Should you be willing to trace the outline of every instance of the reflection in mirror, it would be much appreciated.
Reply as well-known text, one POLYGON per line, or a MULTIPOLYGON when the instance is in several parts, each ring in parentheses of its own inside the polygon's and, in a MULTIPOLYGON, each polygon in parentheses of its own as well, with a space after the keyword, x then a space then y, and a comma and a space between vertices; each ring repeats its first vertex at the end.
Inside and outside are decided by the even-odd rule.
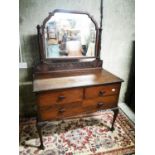
POLYGON ((95 26, 91 19, 86 14, 82 14, 68 13, 57 12, 48 20, 45 26, 44 33, 45 40, 45 44, 46 58, 53 58, 74 57, 84 57, 82 56, 90 57, 94 57, 95 55, 95 47, 96 35, 95 26))

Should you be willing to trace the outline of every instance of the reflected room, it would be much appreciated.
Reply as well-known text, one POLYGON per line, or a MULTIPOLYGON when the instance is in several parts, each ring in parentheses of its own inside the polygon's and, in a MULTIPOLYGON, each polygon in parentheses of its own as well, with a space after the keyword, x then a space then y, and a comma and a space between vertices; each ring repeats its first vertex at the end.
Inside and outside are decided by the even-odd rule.
POLYGON ((95 55, 95 47, 96 33, 95 26, 91 19, 85 14, 65 13, 57 12, 46 22, 44 30, 44 41, 46 54, 46 58, 52 58, 73 57, 94 57, 95 55))

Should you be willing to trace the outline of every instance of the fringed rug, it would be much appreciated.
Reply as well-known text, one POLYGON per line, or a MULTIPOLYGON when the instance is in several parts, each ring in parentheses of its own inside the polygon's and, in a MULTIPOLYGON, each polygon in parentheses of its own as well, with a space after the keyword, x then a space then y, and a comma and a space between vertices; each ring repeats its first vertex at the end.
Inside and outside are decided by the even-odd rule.
POLYGON ((20 148, 19 146, 20 155, 134 155, 134 125, 127 117, 122 111, 120 111, 116 120, 115 125, 115 129, 113 132, 109 131, 107 127, 111 126, 113 115, 113 111, 105 111, 103 112, 97 112, 90 116, 85 116, 81 118, 83 119, 78 118, 70 119, 64 121, 60 121, 52 122, 43 128, 43 138, 45 150, 41 150, 37 147, 40 143, 37 131, 35 125, 35 121, 34 119, 22 121, 20 124, 20 148))

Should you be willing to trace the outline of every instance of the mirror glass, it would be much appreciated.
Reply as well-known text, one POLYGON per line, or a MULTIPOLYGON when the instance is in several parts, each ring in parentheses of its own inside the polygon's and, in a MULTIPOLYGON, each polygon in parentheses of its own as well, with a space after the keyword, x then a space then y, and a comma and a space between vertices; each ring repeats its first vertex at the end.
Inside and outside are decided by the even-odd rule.
POLYGON ((66 13, 58 12, 57 12, 46 22, 44 32, 44 41, 46 56, 46 58, 54 58, 75 57, 95 57, 95 50, 96 34, 95 25, 92 21, 87 14, 66 13))

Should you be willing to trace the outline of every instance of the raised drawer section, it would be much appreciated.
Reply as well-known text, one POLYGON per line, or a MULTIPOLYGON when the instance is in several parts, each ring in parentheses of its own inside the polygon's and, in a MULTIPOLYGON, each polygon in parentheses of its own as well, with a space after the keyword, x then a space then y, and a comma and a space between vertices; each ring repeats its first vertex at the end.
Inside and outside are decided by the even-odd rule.
POLYGON ((119 95, 115 95, 111 96, 99 97, 94 99, 90 99, 84 100, 83 105, 83 110, 89 112, 93 112, 104 109, 108 109, 113 108, 117 106, 118 96, 119 95))
POLYGON ((54 106, 49 106, 39 107, 39 114, 40 118, 42 121, 49 120, 57 120, 62 119, 66 117, 74 116, 82 113, 83 111, 82 106, 82 102, 74 102, 76 103, 64 104, 58 104, 54 106))
POLYGON ((92 98, 103 97, 108 95, 112 95, 119 94, 120 86, 120 84, 112 84, 108 85, 102 86, 97 86, 93 87, 85 88, 85 98, 87 99, 92 98))
POLYGON ((45 106, 50 106, 56 104, 61 104, 65 103, 68 104, 74 102, 82 101, 83 97, 83 90, 82 88, 78 88, 76 89, 72 89, 57 91, 53 91, 55 92, 51 91, 45 92, 37 95, 37 103, 40 107, 45 106))

